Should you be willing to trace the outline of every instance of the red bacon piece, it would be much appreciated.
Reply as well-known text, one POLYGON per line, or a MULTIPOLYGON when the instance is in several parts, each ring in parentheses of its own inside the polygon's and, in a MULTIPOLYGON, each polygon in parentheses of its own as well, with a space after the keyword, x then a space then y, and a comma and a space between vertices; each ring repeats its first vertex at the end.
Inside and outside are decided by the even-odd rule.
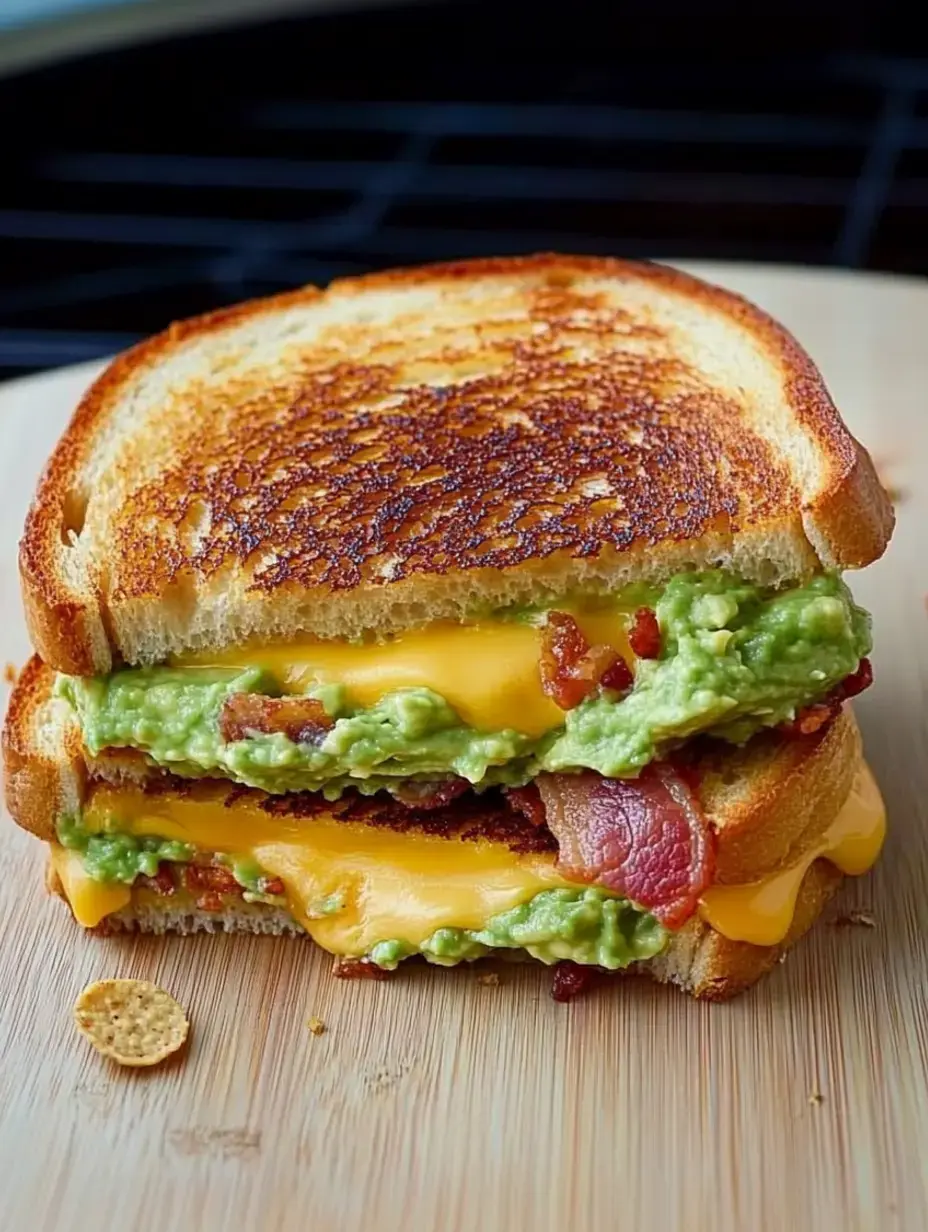
POLYGON ((245 890, 235 878, 231 870, 221 865, 207 864, 190 864, 185 866, 184 875, 185 887, 192 892, 204 891, 222 895, 241 895, 245 890))
POLYGON ((283 896, 285 893, 285 884, 278 878, 270 878, 263 881, 263 893, 275 896, 283 896))
POLYGON ((636 779, 608 779, 595 774, 567 775, 541 775, 536 781, 545 806, 547 823, 559 844, 559 868, 570 878, 603 885, 651 911, 666 927, 679 928, 694 912, 702 892, 711 884, 715 863, 715 837, 690 788, 667 763, 653 763, 636 779))
POLYGON ((227 698, 220 713, 219 726, 222 739, 228 743, 242 740, 253 734, 282 732, 296 743, 318 744, 336 722, 326 711, 321 701, 308 697, 270 698, 259 694, 235 693, 227 698))
POLYGON ((339 979, 366 979, 383 980, 388 978, 394 973, 381 967, 367 959, 360 959, 336 957, 333 967, 333 974, 339 979))
POLYGON ((599 972, 595 967, 581 965, 569 960, 564 960, 555 964, 551 993, 552 998, 558 1002, 569 1002, 584 993, 596 982, 599 972))
POLYGON ((872 666, 869 659, 860 659, 857 669, 837 685, 820 702, 814 703, 798 711, 793 720, 780 724, 777 730, 787 737, 798 737, 814 734, 820 730, 837 715, 845 701, 858 695, 872 684, 873 680, 872 666))
POLYGON ((160 863, 157 874, 153 876, 141 876, 138 881, 147 888, 163 896, 172 896, 175 892, 175 882, 172 870, 168 863, 160 863))
POLYGON ((397 801, 410 808, 428 810, 444 807, 468 790, 472 786, 468 780, 459 777, 438 783, 418 783, 413 780, 399 783, 391 789, 391 793, 397 801))
POLYGON ((602 687, 618 692, 624 693, 631 689, 634 682, 634 678, 630 668, 623 658, 619 657, 603 674, 600 680, 602 687))
POLYGON ((602 644, 591 646, 574 617, 566 612, 550 611, 543 631, 540 670, 543 691, 563 710, 573 709, 600 686, 627 688, 625 673, 615 667, 621 662, 630 680, 630 673, 613 647, 602 644), (606 685, 607 678, 620 683, 606 685))
POLYGON ((651 608, 643 607, 636 611, 633 624, 629 633, 629 643, 633 651, 640 659, 655 659, 659 657, 661 646, 661 638, 659 624, 655 613, 651 608))
POLYGON ((508 802, 532 824, 539 827, 546 825, 546 817, 545 808, 537 787, 533 782, 525 786, 517 788, 505 788, 505 795, 508 802))

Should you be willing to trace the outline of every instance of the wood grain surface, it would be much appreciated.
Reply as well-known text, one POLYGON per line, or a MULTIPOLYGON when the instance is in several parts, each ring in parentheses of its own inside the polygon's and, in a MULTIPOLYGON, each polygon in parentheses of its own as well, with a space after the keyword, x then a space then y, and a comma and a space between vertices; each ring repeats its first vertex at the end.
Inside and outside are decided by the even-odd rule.
MULTIPOLYGON (((550 1001, 548 972, 499 965, 499 986, 481 985, 475 971, 408 970, 390 982, 336 982, 328 959, 306 942, 271 938, 99 939, 86 936, 42 890, 40 847, 4 820, 0 850, 0 1229, 93 1230, 323 1229, 344 1232, 679 1230, 923 1229, 928 1226, 928 966, 928 750, 924 700, 928 686, 928 282, 780 269, 712 266, 696 270, 749 295, 792 327, 818 361, 847 420, 900 492, 898 530, 886 559, 853 580, 856 595, 874 613, 876 685, 858 704, 870 758, 889 803, 892 836, 876 873, 850 885, 820 926, 763 985, 728 1006, 706 1006, 642 980, 619 981, 570 1006, 550 1001), (87 980, 114 975, 149 977, 173 991, 193 1017, 192 1047, 182 1060, 154 1072, 120 1072, 95 1055, 71 1027, 70 1005, 87 980), (877 927, 837 926, 856 907, 871 912, 877 927), (306 1029, 310 1014, 327 1024, 321 1037, 306 1029)), ((0 389, 0 665, 26 656, 15 568, 15 542, 41 464, 93 369, 86 367, 0 389)))

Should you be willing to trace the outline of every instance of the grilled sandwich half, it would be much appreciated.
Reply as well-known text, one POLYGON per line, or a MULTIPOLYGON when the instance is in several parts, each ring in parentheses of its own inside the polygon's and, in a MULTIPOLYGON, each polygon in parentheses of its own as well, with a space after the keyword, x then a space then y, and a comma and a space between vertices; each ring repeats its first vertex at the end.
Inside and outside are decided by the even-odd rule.
POLYGON ((864 872, 877 856, 884 826, 879 794, 863 764, 848 699, 870 683, 871 626, 842 576, 882 554, 894 515, 867 455, 843 425, 811 360, 784 330, 742 299, 666 268, 609 260, 545 256, 396 271, 246 305, 177 326, 117 360, 85 397, 46 468, 20 548, 23 596, 37 657, 18 686, 6 727, 7 799, 14 818, 52 843, 52 880, 85 925, 193 928, 207 923, 304 930, 351 967, 384 969, 415 953, 448 964, 510 947, 546 960, 617 969, 641 965, 704 996, 731 993, 749 984, 814 917, 841 874, 864 872))

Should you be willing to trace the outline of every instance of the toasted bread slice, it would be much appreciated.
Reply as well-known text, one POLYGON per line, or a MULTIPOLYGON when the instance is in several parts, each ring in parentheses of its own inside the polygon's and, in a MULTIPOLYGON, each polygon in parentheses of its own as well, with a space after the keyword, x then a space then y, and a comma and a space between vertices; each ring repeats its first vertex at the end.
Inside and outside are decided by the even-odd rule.
POLYGON ((667 268, 606 259, 545 255, 464 263, 375 275, 248 304, 178 325, 117 359, 86 395, 48 464, 26 526, 20 557, 26 610, 34 645, 48 664, 71 674, 105 673, 116 662, 157 663, 178 652, 309 633, 328 638, 401 630, 412 625, 583 588, 606 589, 639 579, 662 580, 685 567, 724 566, 754 582, 788 583, 821 568, 861 567, 882 554, 894 519, 869 457, 843 425, 815 366, 796 341, 766 315, 734 295, 667 268))
MULTIPOLYGON (((832 723, 812 736, 787 741, 773 732, 757 736, 741 749, 709 743, 697 762, 700 801, 718 836, 716 883, 738 884, 755 880, 797 861, 830 826, 848 795, 861 757, 861 738, 849 704, 832 723)), ((54 841, 56 818, 79 813, 82 801, 96 779, 137 783, 154 780, 160 791, 172 791, 195 800, 199 792, 216 792, 217 783, 166 779, 141 759, 119 755, 87 765, 81 750, 80 733, 69 707, 52 696, 53 672, 34 658, 22 673, 11 700, 3 742, 7 809, 18 824, 46 841, 54 841)), ((229 815, 233 820, 237 801, 264 794, 227 783, 229 815)), ((277 797, 277 810, 300 809, 300 795, 277 797)))

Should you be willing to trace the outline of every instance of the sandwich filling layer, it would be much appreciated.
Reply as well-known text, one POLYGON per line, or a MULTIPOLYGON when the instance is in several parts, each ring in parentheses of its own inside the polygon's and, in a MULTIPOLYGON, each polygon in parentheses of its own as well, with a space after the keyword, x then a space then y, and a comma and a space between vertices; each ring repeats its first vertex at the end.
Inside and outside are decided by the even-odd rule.
POLYGON ((455 778, 477 787, 524 784, 541 773, 592 770, 609 778, 634 776, 669 749, 700 732, 741 744, 759 729, 792 722, 803 709, 820 702, 855 671, 871 649, 869 619, 837 575, 821 574, 802 586, 778 591, 761 588, 718 570, 678 575, 659 591, 636 586, 612 597, 566 599, 548 607, 499 612, 462 625, 438 624, 384 642, 340 643, 305 640, 285 646, 252 646, 194 656, 163 666, 119 671, 103 679, 59 678, 58 692, 75 706, 87 751, 93 756, 119 749, 139 749, 153 764, 185 777, 220 776, 273 793, 319 791, 334 800, 349 786, 364 792, 418 790, 455 778))
MULTIPOLYGON (((464 829, 450 834, 347 821, 322 810, 301 818, 253 800, 235 799, 210 786, 193 795, 96 786, 79 821, 62 820, 52 852, 53 865, 78 921, 89 928, 130 906, 134 893, 158 894, 168 912, 174 899, 192 898, 199 910, 221 912, 234 900, 283 908, 324 948, 339 957, 364 959, 387 970, 412 954, 446 966, 482 957, 496 949, 520 949, 548 964, 566 959, 613 970, 654 956, 664 948, 673 932, 643 907, 605 886, 580 883, 564 874, 550 831, 526 822, 479 832, 464 829)), ((778 945, 788 934, 801 882, 815 859, 827 859, 846 874, 863 874, 875 862, 885 835, 885 815, 879 793, 867 767, 861 763, 848 799, 830 826, 785 865, 750 885, 707 887, 698 904, 699 917, 726 938, 761 945, 778 945)))

